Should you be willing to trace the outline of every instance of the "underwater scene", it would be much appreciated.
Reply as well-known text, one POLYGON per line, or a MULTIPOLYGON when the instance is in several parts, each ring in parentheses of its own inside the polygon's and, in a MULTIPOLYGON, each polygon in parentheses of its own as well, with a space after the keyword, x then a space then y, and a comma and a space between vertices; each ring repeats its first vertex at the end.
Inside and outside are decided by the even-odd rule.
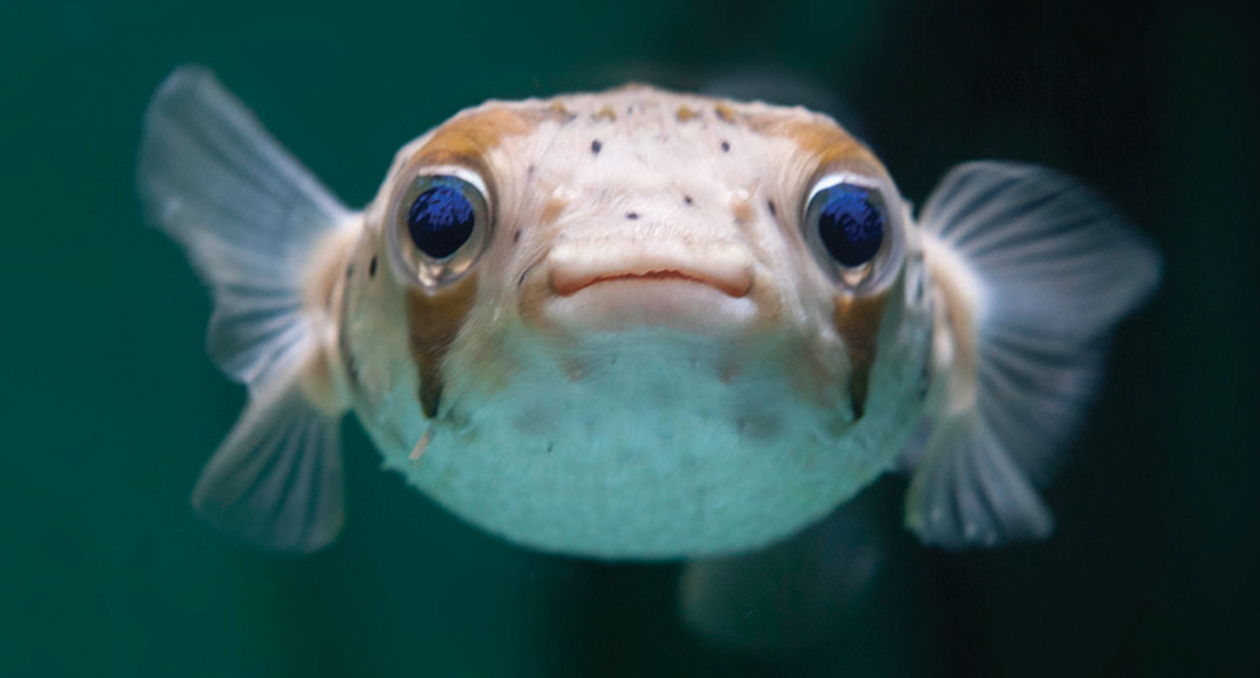
POLYGON ((0 276, 4 314, 0 368, 0 676, 1260 676, 1260 435, 1257 364, 1260 11, 1251 3, 830 1, 289 3, 0 0, 0 276))

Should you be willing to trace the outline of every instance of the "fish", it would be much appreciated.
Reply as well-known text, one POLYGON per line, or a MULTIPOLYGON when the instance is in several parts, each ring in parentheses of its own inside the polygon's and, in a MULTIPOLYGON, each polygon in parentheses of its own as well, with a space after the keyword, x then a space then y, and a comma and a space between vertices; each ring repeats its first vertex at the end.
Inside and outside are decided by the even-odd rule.
POLYGON ((249 392, 244 412, 204 468, 191 497, 197 515, 228 537, 265 549, 306 554, 331 544, 346 522, 339 430, 352 410, 389 469, 455 516, 512 543, 548 552, 608 560, 692 559, 755 551, 813 526, 886 473, 908 473, 903 524, 924 544, 959 549, 1046 538, 1055 522, 1040 491, 1054 478, 1097 391, 1111 333, 1157 289, 1163 263, 1156 247, 1100 196, 1065 174, 1030 164, 989 159, 950 169, 917 213, 873 151, 829 117, 803 108, 727 100, 633 84, 602 92, 486 103, 464 110, 400 147, 375 198, 358 211, 344 205, 265 130, 259 120, 203 66, 176 68, 158 87, 144 115, 136 182, 147 220, 179 243, 214 299, 206 346, 212 362, 249 392))

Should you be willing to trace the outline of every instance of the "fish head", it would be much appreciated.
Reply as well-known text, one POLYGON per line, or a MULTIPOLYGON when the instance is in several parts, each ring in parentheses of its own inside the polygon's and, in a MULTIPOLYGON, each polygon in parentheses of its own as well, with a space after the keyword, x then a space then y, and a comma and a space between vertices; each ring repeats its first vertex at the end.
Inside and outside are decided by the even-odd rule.
POLYGON ((342 346, 364 422, 392 465, 452 510, 512 539, 556 550, 621 557, 693 555, 749 547, 783 535, 822 515, 891 466, 920 408, 917 383, 927 359, 927 316, 909 210, 882 162, 832 120, 804 109, 732 102, 632 86, 603 93, 514 102, 491 102, 465 111, 401 149, 365 220, 367 229, 352 259, 343 312, 342 346))

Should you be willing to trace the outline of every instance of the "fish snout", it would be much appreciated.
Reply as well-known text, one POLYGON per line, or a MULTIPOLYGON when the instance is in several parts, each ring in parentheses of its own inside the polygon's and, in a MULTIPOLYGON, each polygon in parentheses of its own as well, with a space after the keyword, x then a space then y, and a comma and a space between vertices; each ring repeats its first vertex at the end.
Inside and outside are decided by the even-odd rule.
POLYGON ((585 243, 563 243, 554 248, 546 259, 552 289, 557 296, 568 297, 594 285, 613 282, 687 282, 709 286, 734 299, 746 296, 752 287, 754 275, 754 260, 744 247, 727 243, 695 244, 666 240, 624 243, 597 242, 585 243))
POLYGON ((615 331, 635 327, 671 327, 694 331, 747 325, 756 316, 757 306, 751 296, 755 281, 755 259, 744 245, 728 242, 689 242, 679 239, 633 240, 592 239, 558 243, 544 260, 550 290, 549 317, 563 327, 615 331))

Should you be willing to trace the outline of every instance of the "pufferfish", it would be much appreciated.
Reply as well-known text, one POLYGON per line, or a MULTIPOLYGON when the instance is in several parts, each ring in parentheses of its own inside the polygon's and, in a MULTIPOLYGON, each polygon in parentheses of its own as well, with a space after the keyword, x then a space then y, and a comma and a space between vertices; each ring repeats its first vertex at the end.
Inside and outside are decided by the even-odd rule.
POLYGON ((951 548, 1044 538, 1054 521, 1038 490, 1052 478, 1096 388, 1109 334, 1156 288, 1162 264, 1154 247, 1093 193, 1065 175, 1031 165, 992 161, 965 163, 949 172, 916 215, 877 156, 829 117, 803 108, 731 101, 634 85, 597 93, 486 103, 458 114, 398 150, 376 197, 359 212, 345 207, 266 132, 254 116, 205 69, 186 65, 170 75, 155 94, 144 120, 137 180, 148 219, 180 243, 215 299, 207 350, 223 373, 248 386, 248 405, 196 483, 192 504, 209 524, 248 543, 282 551, 309 552, 331 543, 345 522, 338 429, 352 409, 392 470, 450 512, 516 544, 552 552, 606 559, 674 559, 750 551, 783 539, 828 515, 886 472, 909 471, 904 524, 924 542, 951 548))

